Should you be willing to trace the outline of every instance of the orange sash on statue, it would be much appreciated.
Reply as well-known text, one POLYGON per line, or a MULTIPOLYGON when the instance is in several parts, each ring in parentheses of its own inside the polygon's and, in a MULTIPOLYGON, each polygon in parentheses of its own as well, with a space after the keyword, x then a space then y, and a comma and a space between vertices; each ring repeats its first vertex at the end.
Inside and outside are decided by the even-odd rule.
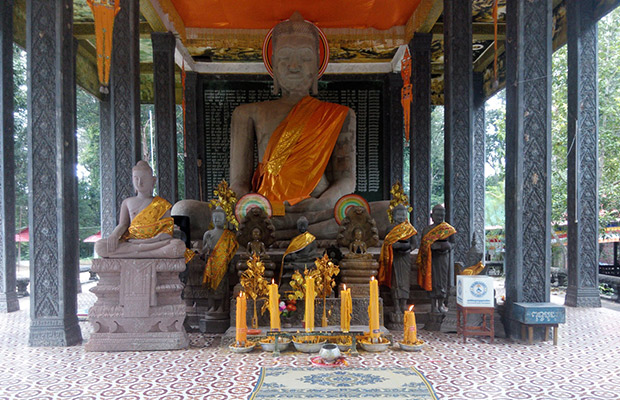
POLYGON ((236 253, 238 246, 235 233, 226 229, 222 234, 215 247, 211 252, 207 261, 203 275, 202 283, 209 286, 213 289, 217 288, 222 280, 228 269, 228 265, 236 253))
POLYGON ((444 221, 430 230, 427 234, 422 237, 416 262, 418 269, 418 284, 427 291, 432 291, 432 278, 431 274, 432 268, 432 260, 431 245, 438 240, 443 240, 456 233, 456 229, 444 221))
POLYGON ((293 238, 289 244, 282 258, 281 266, 278 283, 280 283, 283 271, 284 259, 287 255, 301 250, 307 246, 314 241, 316 237, 307 231, 293 238))
POLYGON ((408 239, 417 233, 414 227, 410 223, 409 221, 404 221, 393 228, 385 237, 380 253, 378 278, 379 284, 387 286, 391 288, 391 284, 393 260, 393 250, 392 245, 398 241, 408 239))
POLYGON ((274 215, 284 215, 284 201, 288 201, 292 205, 308 198, 321 179, 330 158, 348 112, 348 108, 340 105, 321 101, 308 96, 300 100, 275 130, 271 136, 262 160, 254 174, 252 181, 253 190, 269 199, 273 208, 274 215))
MULTIPOLYGON (((130 239, 149 239, 154 237, 161 233, 166 233, 173 237, 174 221, 172 217, 162 218, 165 214, 172 206, 168 201, 158 196, 153 198, 152 202, 134 217, 127 231, 122 235, 121 240, 126 241, 130 239)), ((195 253, 187 248, 184 255, 186 264, 194 257, 195 253)))

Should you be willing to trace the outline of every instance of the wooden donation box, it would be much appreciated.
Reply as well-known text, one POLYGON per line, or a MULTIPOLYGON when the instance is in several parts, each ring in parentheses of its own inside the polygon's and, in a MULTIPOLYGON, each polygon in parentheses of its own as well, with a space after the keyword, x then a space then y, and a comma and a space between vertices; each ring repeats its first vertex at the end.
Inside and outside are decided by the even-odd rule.
POLYGON ((462 334, 464 343, 467 336, 489 336, 492 343, 494 339, 494 293, 493 278, 486 276, 473 275, 475 276, 459 275, 457 278, 457 334, 462 334), (467 326, 468 314, 482 314, 482 325, 478 326, 467 326))
POLYGON ((549 337, 549 328, 554 328, 553 335, 553 339, 554 345, 557 345, 558 339, 558 325, 565 322, 565 310, 564 306, 551 303, 513 303, 513 307, 512 311, 513 319, 522 324, 521 334, 522 338, 525 336, 526 327, 528 332, 528 343, 532 345, 533 339, 533 330, 534 326, 545 327, 545 332, 544 341, 549 337))

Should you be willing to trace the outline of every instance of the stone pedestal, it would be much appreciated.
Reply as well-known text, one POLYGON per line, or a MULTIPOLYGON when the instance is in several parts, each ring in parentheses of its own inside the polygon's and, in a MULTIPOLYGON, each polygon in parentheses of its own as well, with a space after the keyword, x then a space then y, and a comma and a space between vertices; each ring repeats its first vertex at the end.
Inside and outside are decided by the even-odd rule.
POLYGON ((182 297, 185 303, 187 316, 185 322, 185 327, 192 331, 198 331, 200 318, 203 318, 207 310, 207 306, 208 290, 202 286, 202 277, 205 267, 205 261, 196 256, 187 265, 187 280, 183 292, 182 297))
POLYGON ((183 257, 176 259, 93 259, 92 270, 100 275, 100 279, 97 286, 90 290, 99 297, 89 312, 89 320, 94 327, 94 331, 85 347, 86 351, 125 351, 148 350, 172 350, 186 348, 189 344, 183 324, 186 315, 185 306, 181 298, 182 284, 177 276, 186 269, 183 257))
POLYGON ((351 288, 351 296, 354 298, 369 298, 369 282, 372 276, 376 277, 378 273, 379 265, 377 261, 372 258, 370 254, 368 254, 369 258, 349 258, 345 257, 339 264, 340 272, 338 276, 340 284, 339 287, 339 291, 342 290, 343 284, 346 284, 347 288, 351 288))

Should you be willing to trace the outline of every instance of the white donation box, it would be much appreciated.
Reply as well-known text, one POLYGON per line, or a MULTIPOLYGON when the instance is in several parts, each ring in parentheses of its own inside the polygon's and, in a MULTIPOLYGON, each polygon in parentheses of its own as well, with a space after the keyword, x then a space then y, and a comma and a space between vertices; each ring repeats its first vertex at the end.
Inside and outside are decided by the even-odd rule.
POLYGON ((492 277, 475 275, 457 275, 457 304, 463 307, 494 307, 494 282, 492 277))

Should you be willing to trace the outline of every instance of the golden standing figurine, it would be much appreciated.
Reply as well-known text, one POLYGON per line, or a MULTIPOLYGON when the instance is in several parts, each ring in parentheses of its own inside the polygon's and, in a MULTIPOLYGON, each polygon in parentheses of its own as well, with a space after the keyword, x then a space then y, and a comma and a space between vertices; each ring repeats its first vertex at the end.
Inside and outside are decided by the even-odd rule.
POLYGON ((254 309, 251 324, 253 329, 258 329, 257 307, 256 302, 258 298, 266 297, 268 290, 268 283, 264 278, 264 272, 265 268, 258 255, 255 252, 247 262, 248 269, 244 271, 240 278, 240 282, 246 295, 252 298, 254 309))

